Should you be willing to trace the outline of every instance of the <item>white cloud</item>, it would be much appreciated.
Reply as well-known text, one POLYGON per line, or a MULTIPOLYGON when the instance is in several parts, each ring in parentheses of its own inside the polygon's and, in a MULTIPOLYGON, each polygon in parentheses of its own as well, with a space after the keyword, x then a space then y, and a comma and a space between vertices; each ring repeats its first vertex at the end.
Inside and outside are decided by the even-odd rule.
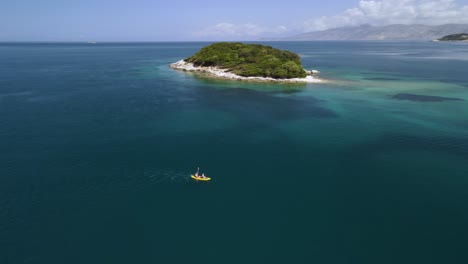
POLYGON ((254 24, 246 23, 248 24, 217 23, 217 24, 206 28, 193 34, 197 37, 210 38, 228 37, 229 38, 248 38, 259 37, 265 34, 278 34, 286 32, 287 30, 286 26, 269 27, 265 27, 254 24))
POLYGON ((454 0, 382 0, 378 1, 370 0, 360 0, 358 6, 347 10, 335 16, 325 16, 318 18, 305 21, 303 27, 303 31, 314 31, 346 26, 355 26, 363 24, 379 25, 398 24, 421 24, 434 25, 450 23, 468 23, 468 5, 463 6, 459 4, 454 0))

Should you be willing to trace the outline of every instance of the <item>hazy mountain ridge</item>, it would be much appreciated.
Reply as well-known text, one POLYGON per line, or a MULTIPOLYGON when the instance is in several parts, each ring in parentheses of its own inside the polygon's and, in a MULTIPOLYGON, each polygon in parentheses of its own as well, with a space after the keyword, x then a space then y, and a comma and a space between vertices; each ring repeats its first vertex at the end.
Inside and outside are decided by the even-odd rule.
POLYGON ((306 33, 276 40, 328 40, 428 40, 437 39, 447 35, 459 33, 468 32, 468 24, 447 24, 434 26, 426 25, 413 25, 393 24, 395 25, 379 26, 364 25, 352 27, 344 27, 306 33))

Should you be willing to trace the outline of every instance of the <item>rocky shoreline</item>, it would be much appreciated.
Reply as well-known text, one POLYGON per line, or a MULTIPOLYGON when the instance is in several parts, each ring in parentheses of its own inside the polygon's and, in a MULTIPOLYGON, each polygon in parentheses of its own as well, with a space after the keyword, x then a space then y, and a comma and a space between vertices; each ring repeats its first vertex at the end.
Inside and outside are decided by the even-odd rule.
POLYGON ((325 81, 316 77, 319 73, 319 71, 313 70, 305 70, 308 75, 304 78, 278 79, 267 77, 245 77, 237 75, 233 73, 226 69, 222 69, 217 67, 208 67, 196 66, 192 63, 189 63, 183 60, 181 60, 176 62, 169 65, 172 68, 177 70, 202 73, 218 78, 224 79, 244 81, 274 82, 299 83, 321 83, 325 81))

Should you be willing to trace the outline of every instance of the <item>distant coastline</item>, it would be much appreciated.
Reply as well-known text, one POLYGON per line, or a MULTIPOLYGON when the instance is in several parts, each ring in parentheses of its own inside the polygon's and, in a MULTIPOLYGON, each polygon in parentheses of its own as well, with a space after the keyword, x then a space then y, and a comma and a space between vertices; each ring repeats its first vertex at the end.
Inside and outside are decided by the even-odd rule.
POLYGON ((222 69, 218 67, 209 66, 211 67, 196 66, 192 63, 186 62, 185 60, 181 60, 174 63, 170 64, 170 67, 176 70, 201 73, 215 78, 232 80, 245 81, 270 82, 298 83, 322 83, 326 81, 315 76, 320 72, 315 70, 305 70, 308 75, 304 78, 276 79, 277 78, 263 77, 246 77, 237 75, 231 72, 227 69, 222 69))
POLYGON ((357 26, 348 26, 335 28, 319 31, 314 31, 282 38, 269 38, 261 39, 269 41, 273 40, 280 41, 306 41, 329 40, 333 41, 346 40, 369 40, 380 41, 384 40, 411 41, 417 40, 428 41, 439 38, 446 35, 455 34, 462 32, 468 32, 468 24, 445 24, 441 25, 403 24, 393 24, 382 26, 375 26, 367 24, 357 26))

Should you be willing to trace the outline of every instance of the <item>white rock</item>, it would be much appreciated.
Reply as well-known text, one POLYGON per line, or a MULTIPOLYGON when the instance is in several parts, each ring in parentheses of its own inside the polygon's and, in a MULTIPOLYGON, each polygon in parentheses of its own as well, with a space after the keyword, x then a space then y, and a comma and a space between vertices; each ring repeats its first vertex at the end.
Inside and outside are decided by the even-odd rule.
POLYGON ((319 73, 319 71, 313 70, 305 72, 309 75, 304 78, 279 79, 267 77, 245 77, 237 75, 228 71, 228 70, 215 67, 206 67, 196 66, 192 63, 189 63, 183 60, 181 60, 174 63, 170 64, 170 67, 177 70, 196 72, 201 72, 211 74, 219 78, 237 80, 265 81, 266 82, 295 82, 318 83, 323 82, 323 80, 316 78, 310 75, 315 75, 319 73))

